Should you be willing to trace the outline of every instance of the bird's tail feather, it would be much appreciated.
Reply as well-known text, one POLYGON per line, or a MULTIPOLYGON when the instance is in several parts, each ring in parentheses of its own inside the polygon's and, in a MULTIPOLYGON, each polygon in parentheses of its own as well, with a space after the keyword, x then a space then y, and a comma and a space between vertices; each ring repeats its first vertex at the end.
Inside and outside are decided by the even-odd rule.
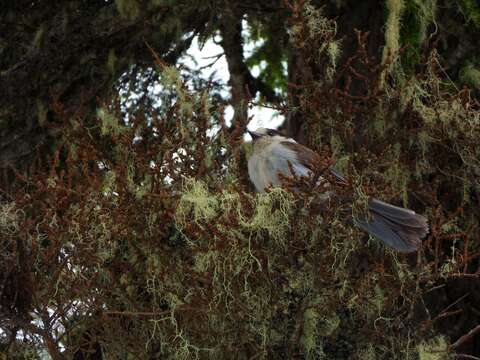
POLYGON ((421 244, 421 240, 428 232, 428 226, 427 219, 411 210, 395 206, 376 199, 372 199, 369 204, 370 218, 365 220, 361 219, 354 219, 355 224, 394 249, 401 252, 412 252, 417 250, 421 244))

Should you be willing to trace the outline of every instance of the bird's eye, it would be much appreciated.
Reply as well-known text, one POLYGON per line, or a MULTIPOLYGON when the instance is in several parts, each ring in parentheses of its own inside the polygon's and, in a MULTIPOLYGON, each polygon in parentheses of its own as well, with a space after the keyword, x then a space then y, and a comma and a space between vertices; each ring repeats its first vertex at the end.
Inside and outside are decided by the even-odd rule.
POLYGON ((272 129, 268 129, 267 132, 268 136, 276 136, 280 135, 280 132, 276 130, 272 129))

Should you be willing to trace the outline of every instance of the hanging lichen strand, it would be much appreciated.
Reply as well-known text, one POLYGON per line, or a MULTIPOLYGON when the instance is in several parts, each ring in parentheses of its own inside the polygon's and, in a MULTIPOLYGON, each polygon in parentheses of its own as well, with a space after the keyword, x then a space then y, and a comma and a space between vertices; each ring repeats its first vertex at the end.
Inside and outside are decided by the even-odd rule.
MULTIPOLYGON (((455 321, 478 302, 478 279, 480 191, 480 106, 467 90, 453 90, 434 51, 427 55, 416 73, 399 82, 389 69, 389 59, 374 59, 364 51, 369 37, 357 31, 358 52, 344 63, 337 62, 341 43, 335 37, 335 24, 311 4, 291 4, 292 39, 313 65, 326 64, 321 79, 307 74, 298 104, 307 115, 308 145, 323 155, 320 169, 336 161, 349 184, 336 190, 339 195, 326 205, 315 200, 331 187, 313 186, 311 179, 299 180, 294 193, 291 182, 260 195, 253 192, 238 158, 244 146, 242 123, 226 127, 222 107, 206 85, 197 92, 182 79, 181 71, 158 60, 156 73, 166 105, 160 112, 149 108, 126 115, 118 96, 100 104, 92 122, 86 124, 75 117, 66 117, 62 140, 51 163, 27 178, 17 173, 18 187, 0 207, 0 325, 14 335, 7 354, 36 358, 47 352, 53 358, 86 358, 87 354, 104 354, 105 358, 176 359, 449 359, 469 338, 452 337, 455 321), (404 255, 392 252, 350 225, 351 216, 341 199, 353 198, 359 210, 368 194, 412 208, 428 217, 431 231, 419 253, 404 255), (362 84, 363 93, 350 94, 352 80, 362 84), (446 287, 463 289, 452 299, 447 296, 446 287), (321 52, 315 44, 325 43, 321 52)), ((117 1, 125 13, 133 17, 138 9, 129 5, 133 1, 117 1)), ((461 326, 464 335, 477 324, 467 316, 461 326)), ((61 104, 56 104, 57 117, 63 116, 61 104)))

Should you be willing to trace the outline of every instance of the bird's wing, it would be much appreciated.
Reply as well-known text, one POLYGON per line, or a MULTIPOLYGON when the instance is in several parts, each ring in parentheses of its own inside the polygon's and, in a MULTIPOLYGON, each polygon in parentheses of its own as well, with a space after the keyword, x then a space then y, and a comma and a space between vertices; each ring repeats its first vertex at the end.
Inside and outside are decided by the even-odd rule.
MULTIPOLYGON (((281 174, 284 176, 292 176, 292 168, 295 176, 309 176, 313 170, 312 164, 304 162, 303 159, 297 151, 296 145, 303 146, 293 142, 285 141, 275 141, 268 147, 266 156, 265 157, 267 163, 266 167, 271 169, 271 173, 275 174, 275 177, 279 186, 280 182, 277 175, 281 174)), ((273 185, 275 182, 271 181, 273 185)))
POLYGON ((284 146, 288 149, 294 154, 296 155, 296 159, 301 165, 305 167, 312 172, 315 171, 315 167, 318 166, 320 160, 320 156, 315 152, 308 148, 298 143, 294 142, 286 141, 281 141, 280 145, 284 146))
MULTIPOLYGON (((313 173, 316 169, 316 168, 320 163, 320 157, 317 153, 306 147, 298 143, 288 141, 284 141, 280 143, 289 149, 296 154, 299 163, 313 173)), ((331 167, 329 170, 333 176, 337 179, 339 183, 347 183, 345 177, 338 171, 331 167)), ((309 174, 299 174, 303 176, 307 176, 309 174)))

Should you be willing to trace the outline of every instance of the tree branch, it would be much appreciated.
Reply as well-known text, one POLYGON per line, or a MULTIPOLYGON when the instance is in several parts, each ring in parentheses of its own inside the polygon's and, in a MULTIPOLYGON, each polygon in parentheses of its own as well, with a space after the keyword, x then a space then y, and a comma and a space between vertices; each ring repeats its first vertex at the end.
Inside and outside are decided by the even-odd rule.
POLYGON ((221 44, 224 49, 230 75, 229 84, 231 87, 231 102, 234 109, 234 123, 241 122, 246 123, 248 116, 248 102, 249 94, 247 88, 248 80, 250 75, 247 67, 244 62, 242 34, 242 13, 236 13, 231 7, 225 11, 220 28, 222 40, 221 44))

